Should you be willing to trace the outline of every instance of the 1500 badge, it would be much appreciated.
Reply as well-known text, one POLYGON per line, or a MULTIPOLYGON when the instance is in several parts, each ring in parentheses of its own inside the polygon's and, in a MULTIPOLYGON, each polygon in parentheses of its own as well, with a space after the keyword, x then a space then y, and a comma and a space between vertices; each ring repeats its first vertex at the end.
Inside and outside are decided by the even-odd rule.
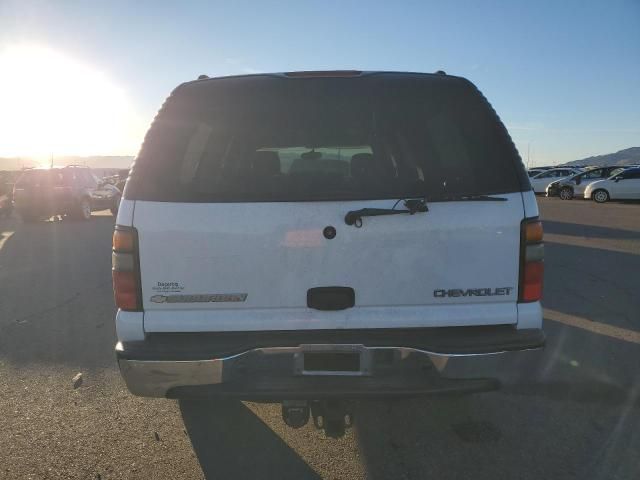
POLYGON ((183 295, 155 295, 150 298, 151 302, 158 303, 195 303, 228 302, 244 302, 249 294, 246 293, 230 293, 226 294, 205 294, 183 295))
POLYGON ((434 290, 433 296, 437 298, 456 297, 479 296, 509 296, 514 289, 513 287, 498 287, 496 288, 483 288, 461 289, 442 289, 434 290))

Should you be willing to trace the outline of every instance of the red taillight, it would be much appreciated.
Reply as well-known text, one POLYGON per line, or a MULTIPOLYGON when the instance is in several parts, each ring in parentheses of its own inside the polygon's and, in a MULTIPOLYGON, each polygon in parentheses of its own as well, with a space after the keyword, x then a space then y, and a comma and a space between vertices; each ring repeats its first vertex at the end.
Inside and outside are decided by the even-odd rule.
POLYGON ((114 293, 115 302, 117 307, 123 310, 133 311, 138 310, 138 284, 136 274, 132 272, 117 271, 113 270, 112 272, 114 293))
POLYGON ((544 265, 543 261, 544 257, 543 232, 542 223, 536 219, 526 220, 522 223, 521 236, 521 261, 520 274, 519 297, 519 302, 532 302, 539 301, 542 297, 544 265))
POLYGON ((532 302, 540 300, 542 297, 544 262, 540 261, 534 262, 525 262, 523 276, 521 286, 521 295, 520 302, 532 302))
POLYGON ((135 229, 128 227, 117 226, 113 236, 112 271, 113 285, 115 302, 117 307, 123 310, 132 311, 137 311, 141 310, 140 276, 139 273, 137 251, 137 234, 135 229))

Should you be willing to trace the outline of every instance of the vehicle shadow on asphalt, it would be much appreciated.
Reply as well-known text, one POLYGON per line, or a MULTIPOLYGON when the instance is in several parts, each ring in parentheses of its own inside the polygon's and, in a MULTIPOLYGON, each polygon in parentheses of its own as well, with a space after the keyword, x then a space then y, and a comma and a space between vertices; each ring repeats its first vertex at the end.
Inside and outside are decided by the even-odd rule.
POLYGON ((267 425, 260 420, 255 414, 240 401, 180 400, 179 405, 185 426, 196 454, 206 478, 227 478, 320 479, 319 475, 267 425))
POLYGON ((543 225, 545 233, 566 235, 584 237, 589 237, 610 239, 633 240, 640 240, 640 232, 607 227, 596 226, 583 224, 544 220, 543 225))
POLYGON ((640 330, 640 299, 637 294, 640 288, 640 238, 636 247, 632 241, 629 252, 608 250, 594 246, 577 246, 564 243, 545 242, 545 267, 543 307, 597 322, 638 331, 640 330), (638 248, 638 253, 629 253, 638 248))
POLYGON ((37 363, 61 363, 82 368, 115 366, 114 346, 116 342, 114 319, 116 309, 112 298, 110 252, 114 218, 109 216, 94 216, 88 222, 64 221, 39 222, 24 224, 17 218, 5 219, 0 223, 0 232, 13 232, 3 243, 0 253, 0 273, 4 274, 0 298, 0 355, 14 365, 37 363))

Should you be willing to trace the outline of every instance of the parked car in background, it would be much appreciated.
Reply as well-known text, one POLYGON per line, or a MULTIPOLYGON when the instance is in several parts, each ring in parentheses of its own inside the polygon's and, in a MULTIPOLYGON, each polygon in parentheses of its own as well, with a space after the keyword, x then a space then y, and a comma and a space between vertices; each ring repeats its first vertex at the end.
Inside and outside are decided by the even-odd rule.
POLYGON ((115 186, 99 181, 90 168, 82 166, 67 166, 47 169, 40 168, 25 170, 16 181, 13 192, 13 201, 15 209, 24 221, 33 221, 55 215, 67 215, 73 218, 85 220, 89 219, 92 211, 110 210, 114 216, 117 214, 121 193, 115 186))
POLYGON ((12 203, 12 189, 13 185, 4 179, 0 179, 0 217, 7 217, 11 214, 13 206, 12 203))
POLYGON ((610 200, 640 200, 640 167, 631 167, 607 179, 594 182, 588 185, 584 192, 584 199, 592 199, 598 203, 604 203, 610 200))
POLYGON ((544 166, 536 166, 538 167, 534 167, 527 170, 529 177, 533 177, 543 172, 558 167, 544 166))
POLYGON ((596 167, 580 173, 575 174, 566 178, 554 181, 546 188, 546 194, 548 197, 557 196, 564 200, 569 200, 575 197, 582 198, 585 190, 588 185, 599 180, 606 179, 623 171, 626 167, 612 166, 605 167, 596 167))
POLYGON ((540 173, 529 180, 535 193, 540 194, 545 193, 548 186, 554 181, 568 177, 572 175, 580 173, 581 169, 571 168, 555 168, 540 173))

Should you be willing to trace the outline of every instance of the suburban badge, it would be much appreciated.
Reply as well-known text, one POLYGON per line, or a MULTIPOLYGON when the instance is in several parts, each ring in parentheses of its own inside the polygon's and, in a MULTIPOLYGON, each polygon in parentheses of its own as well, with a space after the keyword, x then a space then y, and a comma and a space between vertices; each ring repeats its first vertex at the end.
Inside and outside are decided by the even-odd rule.
POLYGON ((214 303, 231 302, 244 302, 249 294, 246 293, 230 293, 226 294, 205 294, 183 295, 180 294, 176 295, 155 295, 150 298, 151 302, 158 303, 209 303, 216 302, 214 303))

